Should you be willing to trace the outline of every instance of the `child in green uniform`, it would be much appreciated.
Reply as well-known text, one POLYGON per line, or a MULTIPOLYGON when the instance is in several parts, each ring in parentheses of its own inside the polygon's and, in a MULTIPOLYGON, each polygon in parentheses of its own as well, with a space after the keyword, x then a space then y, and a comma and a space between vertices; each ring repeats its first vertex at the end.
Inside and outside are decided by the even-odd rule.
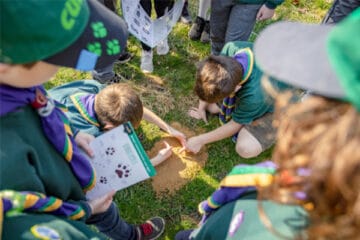
POLYGON ((10 239, 105 239, 157 239, 164 230, 164 220, 158 216, 139 226, 129 224, 121 219, 116 205, 112 202, 114 191, 88 202, 84 194, 94 186, 96 177, 87 157, 79 150, 80 146, 90 155, 89 142, 93 136, 72 129, 66 116, 52 99, 48 98, 42 84, 50 79, 57 71, 60 65, 86 71, 106 66, 117 58, 125 48, 128 35, 125 22, 94 0, 83 1, 59 0, 55 1, 44 0, 40 1, 0 1, 1 12, 0 81, 0 143, 1 147, 0 186, 0 238, 5 240, 10 239), (86 224, 94 224, 100 231, 95 231, 86 224))
POLYGON ((220 140, 235 135, 233 139, 236 143, 236 150, 239 155, 244 158, 249 158, 254 157, 270 147, 274 144, 275 134, 275 129, 271 126, 273 107, 273 101, 263 90, 260 83, 262 73, 258 68, 254 60, 252 50, 252 42, 228 42, 223 49, 220 56, 211 56, 199 63, 197 71, 195 90, 200 99, 199 107, 190 110, 189 115, 194 118, 206 120, 206 111, 213 113, 219 113, 219 117, 220 121, 223 125, 213 131, 190 138, 187 143, 187 150, 196 153, 200 150, 203 145, 220 140), (222 100, 221 109, 215 104, 222 100))
POLYGON ((289 104, 290 93, 278 94, 275 117, 278 123, 278 140, 273 155, 274 163, 266 162, 255 165, 238 165, 223 180, 219 189, 205 201, 199 205, 199 209, 205 216, 205 221, 199 229, 183 231, 177 234, 175 240, 202 239, 210 240, 226 239, 358 239, 360 235, 359 189, 360 181, 360 97, 360 32, 356 31, 360 23, 360 8, 336 27, 285 22, 276 23, 261 32, 255 43, 255 56, 259 65, 268 75, 288 84, 311 91, 313 95, 308 96, 300 102, 289 104), (257 200, 253 193, 257 189, 257 200))
MULTIPOLYGON (((166 132, 171 136, 178 138, 183 145, 185 144, 185 135, 170 126, 154 113, 142 105, 140 98, 132 88, 128 84, 122 83, 107 85, 101 84, 94 80, 81 80, 67 83, 49 90, 48 92, 51 97, 62 104, 67 108, 66 114, 73 126, 80 130, 95 136, 99 135, 104 131, 110 130, 126 122, 130 121, 136 129, 139 125, 142 118, 156 125, 166 132)), ((165 148, 160 150, 158 155, 151 159, 151 161, 155 167, 172 155, 172 148, 167 144, 165 148)))

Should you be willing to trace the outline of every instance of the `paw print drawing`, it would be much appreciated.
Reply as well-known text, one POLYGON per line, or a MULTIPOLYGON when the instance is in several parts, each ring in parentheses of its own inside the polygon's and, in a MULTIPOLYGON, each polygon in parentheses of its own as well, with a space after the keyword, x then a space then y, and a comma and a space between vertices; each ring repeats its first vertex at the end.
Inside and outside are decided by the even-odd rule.
POLYGON ((102 52, 101 44, 97 42, 93 43, 89 43, 87 46, 87 49, 91 52, 97 54, 99 56, 101 56, 102 52))
POLYGON ((107 178, 102 176, 101 176, 99 181, 101 182, 99 183, 106 184, 107 184, 107 178))
POLYGON ((117 170, 116 168, 115 172, 119 178, 126 178, 130 176, 130 171, 131 171, 128 166, 120 164, 118 164, 117 166, 117 170))
POLYGON ((102 22, 94 22, 92 23, 91 24, 91 29, 92 27, 94 37, 99 38, 103 38, 107 36, 108 35, 107 30, 102 22))
POLYGON ((105 151, 106 155, 113 155, 115 152, 115 148, 111 147, 108 147, 105 151))
POLYGON ((120 48, 119 41, 116 39, 112 39, 114 40, 109 41, 106 43, 107 49, 107 54, 110 55, 115 55, 119 53, 120 52, 120 48))

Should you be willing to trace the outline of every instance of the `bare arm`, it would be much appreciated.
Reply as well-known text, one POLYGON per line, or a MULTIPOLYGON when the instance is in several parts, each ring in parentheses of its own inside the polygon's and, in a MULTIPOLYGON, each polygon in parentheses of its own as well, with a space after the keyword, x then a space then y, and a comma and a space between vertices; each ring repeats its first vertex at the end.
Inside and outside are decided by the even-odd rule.
POLYGON ((224 139, 233 135, 239 132, 243 125, 235 122, 232 120, 227 123, 216 129, 207 133, 203 134, 190 138, 187 142, 186 150, 194 153, 198 153, 202 147, 204 145, 224 139))
POLYGON ((181 143, 184 147, 185 146, 186 138, 184 134, 175 129, 170 126, 153 112, 148 109, 145 107, 143 107, 143 119, 158 126, 161 129, 165 131, 170 135, 177 138, 181 143))
POLYGON ((172 147, 166 142, 164 142, 165 146, 165 148, 161 149, 156 156, 151 159, 150 160, 152 164, 154 167, 158 165, 167 159, 172 155, 172 147))

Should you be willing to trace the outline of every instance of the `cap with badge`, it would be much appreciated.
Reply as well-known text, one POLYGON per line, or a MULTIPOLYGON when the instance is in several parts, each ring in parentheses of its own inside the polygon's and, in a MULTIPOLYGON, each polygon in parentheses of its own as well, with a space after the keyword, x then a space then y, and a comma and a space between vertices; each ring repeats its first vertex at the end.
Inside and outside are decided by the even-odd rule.
POLYGON ((114 62, 125 49, 128 35, 126 23, 122 19, 102 5, 96 0, 70 0, 42 1, 31 0, 27 1, 19 0, 13 0, 11 1, 0 1, 0 7, 1 11, 0 18, 0 37, 1 41, 0 50, 0 62, 12 64, 24 64, 39 61, 43 61, 57 65, 74 68, 86 71, 96 68, 102 68, 108 66, 114 62))
POLYGON ((358 9, 337 25, 320 25, 291 22, 279 22, 271 25, 261 32, 255 42, 254 47, 255 58, 258 65, 264 73, 278 80, 297 87, 308 90, 312 93, 349 102, 360 112, 360 9, 358 9))

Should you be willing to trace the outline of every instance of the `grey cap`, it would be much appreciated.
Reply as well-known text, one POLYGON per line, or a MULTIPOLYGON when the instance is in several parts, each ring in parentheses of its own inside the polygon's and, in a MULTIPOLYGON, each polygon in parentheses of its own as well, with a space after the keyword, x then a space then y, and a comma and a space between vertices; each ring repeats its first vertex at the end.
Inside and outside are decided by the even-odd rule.
POLYGON ((345 92, 341 86, 337 77, 329 62, 326 50, 326 43, 328 35, 333 26, 323 25, 308 24, 293 22, 279 22, 271 25, 261 32, 255 42, 254 47, 255 58, 257 65, 261 68, 263 72, 281 81, 302 89, 309 90, 313 93, 333 98, 344 98, 345 92))

